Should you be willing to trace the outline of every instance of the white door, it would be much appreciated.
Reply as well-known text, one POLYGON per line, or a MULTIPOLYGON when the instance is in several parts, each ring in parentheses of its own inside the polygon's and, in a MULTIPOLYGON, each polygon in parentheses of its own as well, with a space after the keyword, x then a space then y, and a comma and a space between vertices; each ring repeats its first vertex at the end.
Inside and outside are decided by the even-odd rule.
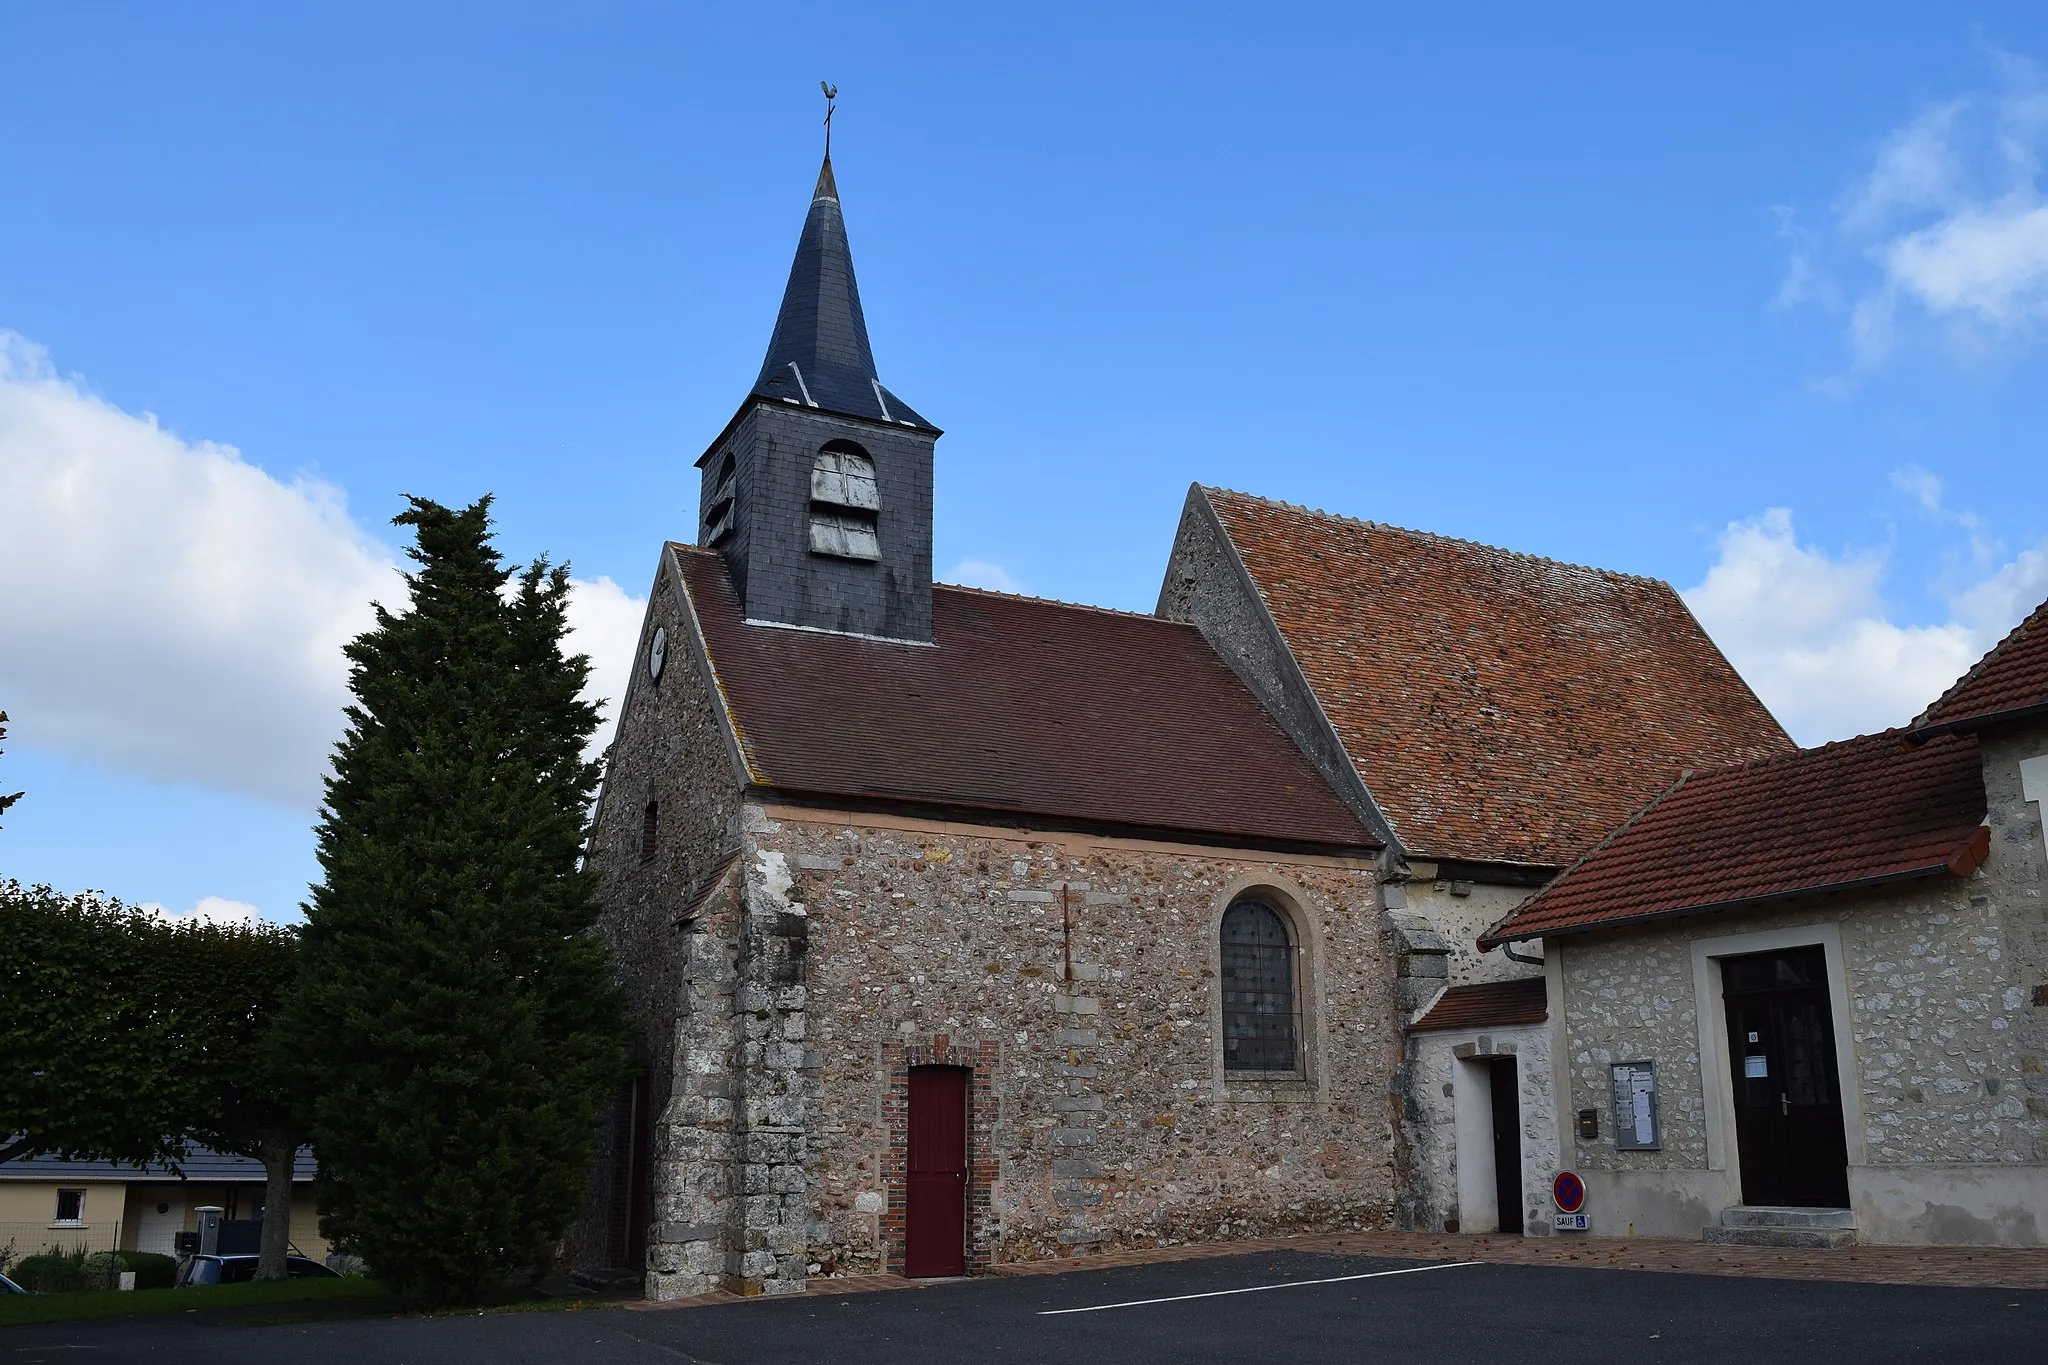
POLYGON ((161 1187, 142 1191, 142 1212, 137 1226, 136 1251, 175 1255, 175 1234, 183 1228, 185 1217, 185 1197, 182 1189, 161 1187))

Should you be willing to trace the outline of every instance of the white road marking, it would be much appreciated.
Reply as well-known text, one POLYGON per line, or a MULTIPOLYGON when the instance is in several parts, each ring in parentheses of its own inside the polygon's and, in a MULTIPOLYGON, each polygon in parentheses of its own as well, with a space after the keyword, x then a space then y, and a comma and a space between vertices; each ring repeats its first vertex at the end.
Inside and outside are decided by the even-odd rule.
POLYGON ((1298 1287, 1332 1284, 1483 1264, 1477 1261, 1452 1263, 1443 1263, 1353 1275, 1256 1286, 1057 1310, 1043 1310, 1037 1315, 1052 1316, 1083 1313, 1298 1287))

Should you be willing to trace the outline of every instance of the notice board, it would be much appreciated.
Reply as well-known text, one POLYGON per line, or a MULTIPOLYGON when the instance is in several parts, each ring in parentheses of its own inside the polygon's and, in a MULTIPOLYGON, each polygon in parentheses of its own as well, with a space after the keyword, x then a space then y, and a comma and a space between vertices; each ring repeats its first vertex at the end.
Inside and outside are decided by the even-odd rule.
POLYGON ((1661 1131, 1658 1113, 1656 1071, 1654 1060, 1614 1063, 1611 1068, 1614 1144, 1618 1150, 1661 1150, 1661 1131))

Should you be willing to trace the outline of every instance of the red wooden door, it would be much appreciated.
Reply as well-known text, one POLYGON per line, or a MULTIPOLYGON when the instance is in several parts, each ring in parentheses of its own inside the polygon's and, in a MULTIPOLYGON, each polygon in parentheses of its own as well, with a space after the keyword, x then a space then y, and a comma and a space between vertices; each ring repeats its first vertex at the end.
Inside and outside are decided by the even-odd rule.
POLYGON ((913 1278, 964 1275, 967 1178, 967 1069, 927 1065, 910 1069, 906 1201, 906 1245, 904 1274, 913 1278))

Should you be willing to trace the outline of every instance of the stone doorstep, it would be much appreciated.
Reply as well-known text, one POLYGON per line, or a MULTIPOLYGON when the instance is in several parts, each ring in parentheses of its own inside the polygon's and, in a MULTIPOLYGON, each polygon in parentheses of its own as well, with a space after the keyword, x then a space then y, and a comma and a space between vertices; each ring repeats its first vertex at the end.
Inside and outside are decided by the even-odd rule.
POLYGON ((1768 1206, 1735 1206, 1723 1210, 1718 1224, 1703 1229, 1702 1242, 1722 1246, 1760 1246, 1834 1250, 1858 1244, 1853 1210, 1834 1208, 1768 1206))
MULTIPOLYGON (((1478 1260, 1490 1263, 1837 1282, 2048 1290, 2048 1249, 1853 1244, 1818 1256, 1808 1247, 1725 1245, 1679 1239, 1554 1236, 1550 1237, 1362 1232, 1181 1245, 1163 1248, 1123 1248, 1054 1259, 997 1265, 988 1274, 1015 1277, 1286 1251, 1325 1252, 1422 1260, 1478 1260)), ((631 1311, 655 1311, 743 1302, 771 1297, 821 1297, 926 1287, 893 1274, 814 1278, 800 1294, 743 1297, 721 1291, 660 1302, 641 1301, 622 1305, 631 1311)))
POLYGON ((1704 1244, 1720 1246, 1797 1248, 1819 1250, 1836 1250, 1857 1245, 1856 1230, 1839 1228, 1747 1225, 1734 1227, 1710 1226, 1703 1228, 1702 1240, 1704 1244))
POLYGON ((1854 1210, 1838 1208, 1763 1206, 1735 1206, 1723 1209, 1719 1221, 1722 1228, 1755 1227, 1779 1227, 1835 1229, 1855 1229, 1854 1210))

